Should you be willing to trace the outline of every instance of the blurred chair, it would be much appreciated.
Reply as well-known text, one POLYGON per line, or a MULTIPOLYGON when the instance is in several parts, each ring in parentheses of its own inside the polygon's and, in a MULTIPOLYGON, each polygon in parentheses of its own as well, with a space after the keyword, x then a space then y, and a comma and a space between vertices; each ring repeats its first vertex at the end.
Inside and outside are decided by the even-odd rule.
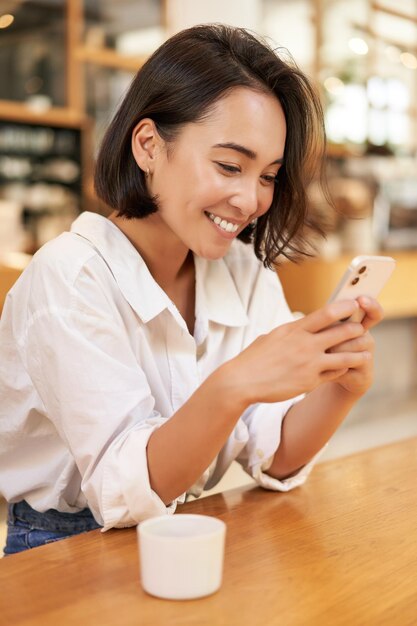
POLYGON ((7 253, 0 255, 0 314, 1 314, 6 296, 9 291, 19 277, 31 259, 31 256, 23 253, 7 253))

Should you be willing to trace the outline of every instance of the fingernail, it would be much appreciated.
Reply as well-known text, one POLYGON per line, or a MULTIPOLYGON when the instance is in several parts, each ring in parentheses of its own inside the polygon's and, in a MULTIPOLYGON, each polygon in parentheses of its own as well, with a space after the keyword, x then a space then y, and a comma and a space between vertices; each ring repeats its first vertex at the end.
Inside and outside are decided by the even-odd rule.
POLYGON ((361 296, 360 300, 362 305, 366 306, 370 306, 371 305, 371 301, 369 297, 365 296, 361 296))

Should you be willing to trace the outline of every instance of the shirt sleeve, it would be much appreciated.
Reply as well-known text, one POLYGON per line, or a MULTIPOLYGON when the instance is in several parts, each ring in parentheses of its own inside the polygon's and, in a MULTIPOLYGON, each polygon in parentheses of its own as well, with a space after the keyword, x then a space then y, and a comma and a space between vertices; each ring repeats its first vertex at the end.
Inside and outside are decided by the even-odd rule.
POLYGON ((303 397, 300 397, 284 403, 252 405, 243 415, 242 419, 248 430, 247 444, 236 459, 247 473, 262 487, 277 491, 288 491, 304 483, 324 449, 320 450, 307 464, 289 478, 279 480, 271 476, 267 472, 273 461, 275 453, 280 444, 282 423, 286 413, 293 404, 303 397))
MULTIPOLYGON (((131 526, 149 517, 174 512, 178 502, 184 501, 185 493, 167 506, 151 488, 148 471, 146 447, 150 436, 169 416, 163 416, 155 411, 155 402, 131 341, 122 324, 118 321, 104 290, 100 290, 92 277, 80 277, 81 289, 65 284, 71 295, 65 303, 65 297, 54 296, 59 305, 46 306, 32 317, 25 340, 28 372, 44 405, 45 414, 54 424, 58 433, 73 457, 81 477, 81 488, 96 519, 105 528, 131 526)), ((65 288, 56 284, 56 290, 65 288)))

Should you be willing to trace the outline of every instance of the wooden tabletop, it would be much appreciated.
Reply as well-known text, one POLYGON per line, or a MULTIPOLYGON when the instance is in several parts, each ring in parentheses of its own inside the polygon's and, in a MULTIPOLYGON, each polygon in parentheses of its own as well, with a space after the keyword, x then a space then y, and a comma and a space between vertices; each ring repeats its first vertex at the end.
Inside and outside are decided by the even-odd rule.
POLYGON ((208 598, 179 602, 156 599, 144 593, 140 586, 135 528, 105 532, 95 531, 0 560, 0 624, 10 625, 145 626, 206 626, 279 626, 333 626, 341 624, 350 626, 413 625, 417 623, 417 438, 405 441, 318 465, 304 486, 288 493, 275 493, 252 487, 238 489, 186 504, 178 511, 213 515, 227 522, 227 535, 224 580, 221 590, 208 598))

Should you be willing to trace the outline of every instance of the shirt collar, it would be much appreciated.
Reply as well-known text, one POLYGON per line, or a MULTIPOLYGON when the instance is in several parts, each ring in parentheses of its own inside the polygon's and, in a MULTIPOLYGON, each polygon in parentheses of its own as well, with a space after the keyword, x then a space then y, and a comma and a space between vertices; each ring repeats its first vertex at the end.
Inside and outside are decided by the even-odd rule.
MULTIPOLYGON (((72 224, 71 231, 87 239, 93 246, 110 269, 123 295, 145 324, 167 308, 172 309, 172 305, 168 296, 153 278, 146 264, 138 252, 118 227, 105 217, 91 212, 84 212, 72 224)), ((240 327, 249 323, 245 308, 242 302, 225 259, 209 260, 194 256, 196 271, 196 281, 197 289, 196 298, 199 309, 204 310, 208 320, 231 327, 240 327)))
POLYGON ((107 265, 112 273, 119 288, 125 298, 145 324, 170 306, 170 299, 154 279, 143 259, 121 230, 106 217, 89 212, 84 212, 72 224, 71 231, 85 238, 90 242, 107 265))

